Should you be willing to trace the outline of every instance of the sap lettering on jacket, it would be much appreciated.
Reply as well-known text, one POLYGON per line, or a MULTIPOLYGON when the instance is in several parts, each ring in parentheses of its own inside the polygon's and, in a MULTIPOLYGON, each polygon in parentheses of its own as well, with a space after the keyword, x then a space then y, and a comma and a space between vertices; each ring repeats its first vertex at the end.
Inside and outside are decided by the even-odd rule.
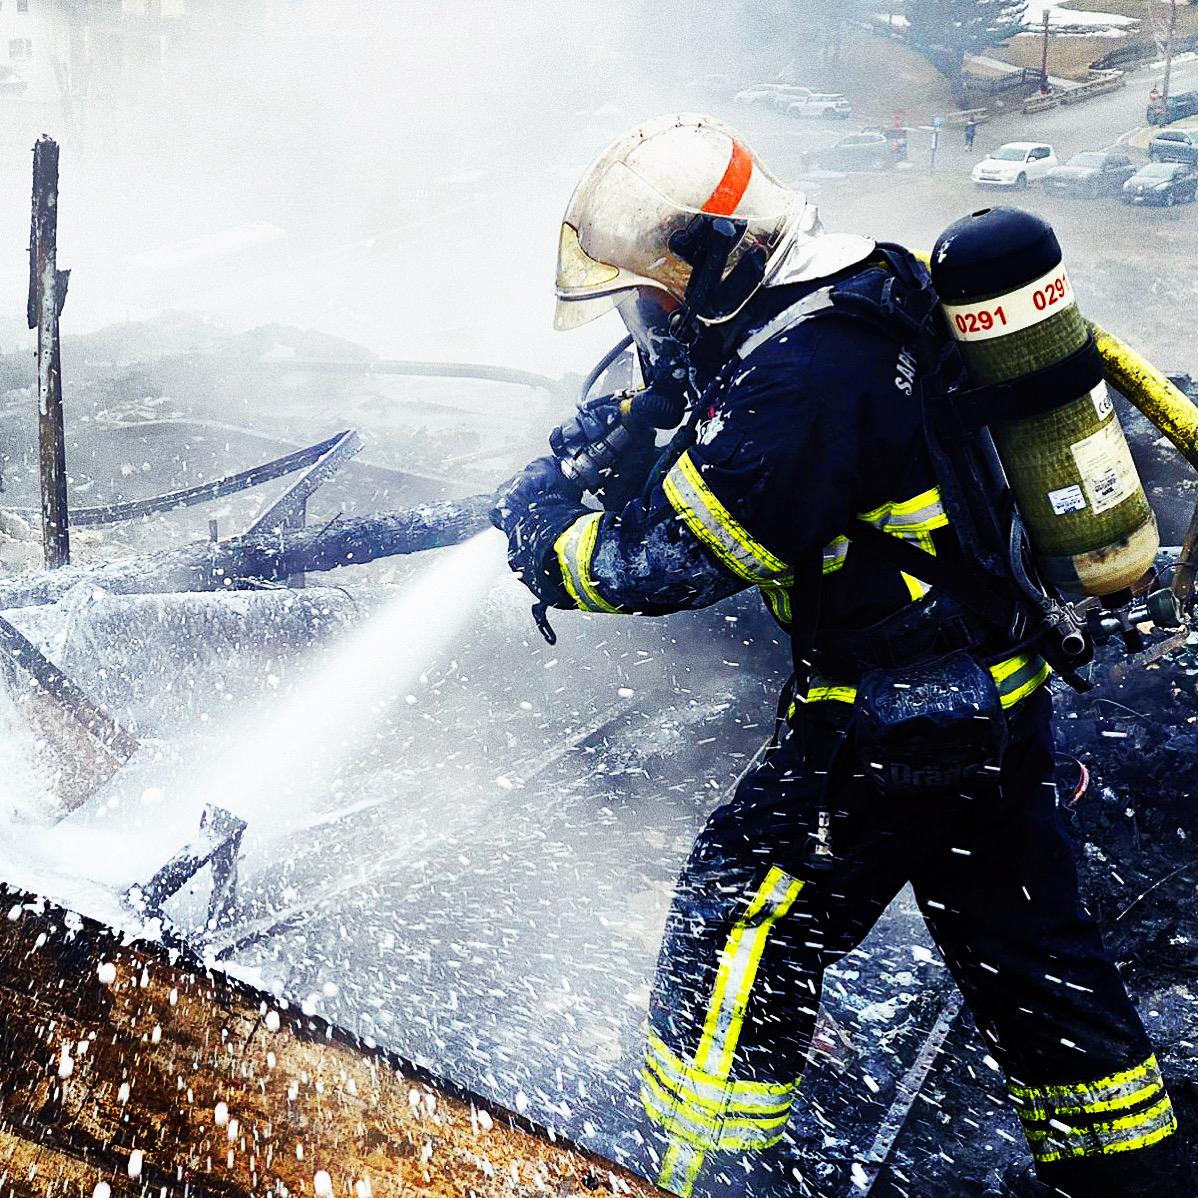
POLYGON ((913 394, 916 372, 916 360, 909 350, 904 347, 900 352, 896 365, 896 375, 893 383, 899 391, 909 397, 913 394))

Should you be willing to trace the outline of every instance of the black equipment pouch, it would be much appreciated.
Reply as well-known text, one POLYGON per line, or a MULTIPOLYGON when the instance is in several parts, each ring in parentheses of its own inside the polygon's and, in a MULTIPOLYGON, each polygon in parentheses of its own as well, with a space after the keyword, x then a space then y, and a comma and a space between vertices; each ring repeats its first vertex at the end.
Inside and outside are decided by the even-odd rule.
POLYGON ((858 682, 853 736, 862 768, 883 795, 904 797, 930 795, 958 787, 977 774, 998 768, 1008 741, 1008 727, 996 685, 988 668, 962 649, 926 663, 868 670, 858 682))

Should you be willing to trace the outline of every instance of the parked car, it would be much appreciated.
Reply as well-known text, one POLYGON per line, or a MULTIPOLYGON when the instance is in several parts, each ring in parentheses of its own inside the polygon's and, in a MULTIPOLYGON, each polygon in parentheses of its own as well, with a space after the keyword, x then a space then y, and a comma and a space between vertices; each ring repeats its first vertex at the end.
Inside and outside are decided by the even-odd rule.
POLYGON ((804 99, 813 94, 811 89, 799 85, 779 83, 764 83, 745 88, 735 94, 734 98, 737 103, 768 106, 785 112, 791 103, 804 99))
POLYGON ((1023 191, 1030 182, 1044 178, 1050 170, 1060 165, 1051 146, 1045 143, 1016 142, 1004 144, 973 167, 972 178, 975 184, 981 187, 1008 187, 1023 191))
POLYGON ((801 117, 814 116, 835 119, 848 119, 852 114, 852 109, 848 100, 842 94, 820 93, 811 93, 806 96, 796 98, 787 105, 788 115, 801 117))
POLYGON ((1124 183, 1136 172, 1126 152, 1118 149, 1077 153, 1065 165, 1052 168, 1045 176, 1043 186, 1046 192, 1057 195, 1093 198, 1102 195, 1120 195, 1124 183))
POLYGON ((821 116, 846 119, 853 113, 849 102, 842 94, 818 93, 799 85, 770 83, 751 86, 737 93, 734 98, 737 102, 747 104, 762 104, 779 109, 793 116, 821 116))
POLYGON ((1167 101, 1159 99, 1150 102, 1146 111, 1146 121, 1152 125, 1166 125, 1188 116, 1198 115, 1198 90, 1171 95, 1167 101))
POLYGON ((805 164, 810 167, 828 170, 879 170, 888 168, 906 157, 906 137, 892 139, 880 132, 861 132, 844 137, 831 146, 819 151, 813 151, 805 156, 805 164))
POLYGON ((1194 201, 1198 192, 1198 170, 1192 164, 1175 162, 1155 162, 1143 166, 1123 187, 1122 198, 1128 204, 1157 204, 1171 207, 1179 201, 1194 201))
POLYGON ((1148 150, 1149 160, 1155 162, 1174 161, 1198 164, 1198 129, 1166 129, 1156 135, 1149 144, 1148 150))
POLYGON ((811 89, 797 85, 777 83, 765 83, 748 87, 736 93, 734 97, 735 101, 742 104, 771 103, 788 103, 805 95, 811 95, 811 89))

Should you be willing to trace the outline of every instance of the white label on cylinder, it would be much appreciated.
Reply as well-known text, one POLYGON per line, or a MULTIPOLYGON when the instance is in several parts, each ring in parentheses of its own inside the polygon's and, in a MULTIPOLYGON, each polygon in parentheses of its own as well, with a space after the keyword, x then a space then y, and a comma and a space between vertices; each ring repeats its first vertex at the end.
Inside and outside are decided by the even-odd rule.
POLYGON ((1074 484, 1064 488, 1048 492, 1047 497, 1055 515, 1059 516, 1086 509, 1086 499, 1079 485, 1074 484))
POLYGON ((1036 325, 1075 303, 1074 293, 1063 264, 1059 264, 1043 276, 1009 293, 973 303, 943 305, 953 336, 960 341, 980 341, 1008 335, 1036 325))
POLYGON ((1081 476, 1083 485, 1093 511, 1098 514, 1115 507, 1133 494, 1139 485, 1135 467, 1118 421, 1112 420, 1097 432, 1072 445, 1072 453, 1081 476))
POLYGON ((1113 412, 1113 404, 1104 381, 1100 381, 1090 394, 1098 420, 1104 420, 1113 412))

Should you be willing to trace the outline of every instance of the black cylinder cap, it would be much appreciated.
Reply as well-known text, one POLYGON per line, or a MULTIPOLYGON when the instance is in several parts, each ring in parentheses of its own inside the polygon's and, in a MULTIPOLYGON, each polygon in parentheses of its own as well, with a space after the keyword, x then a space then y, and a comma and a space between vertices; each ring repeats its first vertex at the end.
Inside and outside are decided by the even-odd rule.
POLYGON ((938 237, 931 256, 931 272, 934 285, 942 301, 953 303, 1002 294, 1022 286, 1046 274, 1062 262, 1062 252, 1052 227, 1045 221, 1029 212, 1017 208, 997 207, 978 211, 953 223, 938 237))

